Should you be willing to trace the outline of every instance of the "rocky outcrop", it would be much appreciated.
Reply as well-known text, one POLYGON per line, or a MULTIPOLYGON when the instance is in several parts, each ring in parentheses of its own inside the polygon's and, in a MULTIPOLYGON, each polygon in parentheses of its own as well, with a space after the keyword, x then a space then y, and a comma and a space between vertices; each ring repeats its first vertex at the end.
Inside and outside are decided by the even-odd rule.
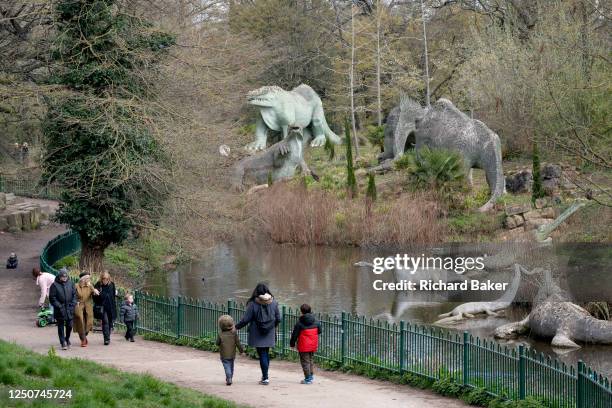
POLYGON ((32 230, 38 228, 42 223, 46 222, 54 212, 51 206, 43 204, 20 197, 16 197, 12 194, 0 193, 0 231, 7 231, 11 232, 26 231, 32 230))

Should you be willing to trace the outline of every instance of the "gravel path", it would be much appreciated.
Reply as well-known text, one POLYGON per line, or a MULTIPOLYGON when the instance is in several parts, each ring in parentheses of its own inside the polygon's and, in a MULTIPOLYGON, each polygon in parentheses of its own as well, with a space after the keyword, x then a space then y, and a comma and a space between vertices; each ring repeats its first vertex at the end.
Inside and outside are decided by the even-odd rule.
MULTIPOLYGON (((249 406, 270 408, 315 407, 319 408, 366 407, 389 408, 393 407, 444 408, 467 407, 460 401, 443 397, 427 391, 335 372, 315 371, 316 384, 309 386, 298 384, 302 376, 299 364, 285 361, 271 361, 270 386, 257 385, 260 375, 258 361, 240 357, 236 362, 234 385, 227 387, 224 383, 223 371, 218 354, 138 339, 135 343, 126 342, 120 334, 114 335, 110 346, 103 346, 101 334, 95 333, 90 336, 90 346, 86 348, 75 347, 67 351, 58 350, 59 356, 85 358, 131 372, 147 372, 163 380, 249 406)), ((46 353, 52 345, 59 349, 55 326, 40 328, 35 327, 36 304, 38 297, 38 289, 31 277, 31 268, 38 264, 39 252, 47 241, 63 231, 62 227, 52 226, 34 232, 14 234, 0 234, 0 256, 3 262, 11 251, 17 252, 20 260, 19 270, 0 270, 0 338, 20 344, 40 353, 46 353)), ((78 336, 72 336, 73 343, 78 343, 78 336)))

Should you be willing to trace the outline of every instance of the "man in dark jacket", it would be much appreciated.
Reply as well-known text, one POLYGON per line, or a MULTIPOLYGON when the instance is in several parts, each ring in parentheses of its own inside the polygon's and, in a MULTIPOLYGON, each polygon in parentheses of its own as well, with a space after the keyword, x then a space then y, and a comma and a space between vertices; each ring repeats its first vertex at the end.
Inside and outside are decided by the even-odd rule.
POLYGON ((77 302, 76 289, 72 281, 70 281, 66 270, 62 269, 57 276, 49 291, 49 300, 54 309, 54 317, 57 321, 58 335, 62 349, 65 350, 71 346, 70 339, 75 306, 77 302))
POLYGON ((313 374, 314 364, 314 354, 318 348, 318 337, 322 332, 320 323, 312 313, 311 307, 307 304, 303 304, 300 308, 302 314, 293 329, 290 341, 290 347, 297 347, 299 353, 301 366, 302 366, 305 378, 300 382, 303 384, 312 384, 314 380, 313 374))

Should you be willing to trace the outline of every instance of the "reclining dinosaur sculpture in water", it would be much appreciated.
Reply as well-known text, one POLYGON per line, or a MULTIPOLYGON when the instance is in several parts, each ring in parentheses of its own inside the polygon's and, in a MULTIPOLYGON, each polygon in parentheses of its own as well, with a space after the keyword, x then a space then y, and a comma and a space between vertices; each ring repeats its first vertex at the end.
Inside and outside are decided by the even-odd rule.
POLYGON ((455 323, 466 318, 474 318, 476 314, 481 314, 485 313, 489 316, 498 316, 498 312, 506 309, 510 307, 515 298, 519 288, 521 280, 521 272, 528 275, 534 274, 536 270, 530 272, 518 264, 515 264, 515 270, 512 282, 509 288, 501 297, 496 300, 487 302, 470 302, 464 303, 456 307, 450 312, 438 315, 441 319, 433 323, 436 324, 446 324, 455 323))
POLYGON ((515 338, 530 331, 536 337, 551 338, 552 347, 569 348, 580 348, 577 342, 600 344, 612 344, 612 321, 600 320, 592 316, 583 308, 569 301, 569 295, 562 290, 557 284, 552 281, 550 271, 545 271, 545 283, 536 296, 533 308, 527 317, 521 321, 511 323, 498 327, 495 331, 495 338, 506 339, 515 338))
POLYGON ((247 98, 247 104, 257 107, 259 112, 256 124, 256 140, 245 147, 249 150, 254 151, 266 149, 268 132, 270 130, 282 132, 282 140, 287 139, 290 127, 298 127, 302 129, 310 129, 313 137, 310 145, 314 147, 325 146, 326 137, 331 143, 340 144, 341 140, 329 127, 325 118, 321 99, 309 85, 301 84, 288 92, 277 86, 264 86, 248 93, 247 98))

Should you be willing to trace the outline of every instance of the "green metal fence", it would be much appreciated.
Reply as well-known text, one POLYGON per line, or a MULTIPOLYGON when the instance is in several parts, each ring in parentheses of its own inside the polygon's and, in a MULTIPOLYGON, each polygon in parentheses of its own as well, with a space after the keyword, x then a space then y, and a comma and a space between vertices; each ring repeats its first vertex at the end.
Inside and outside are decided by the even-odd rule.
MULTIPOLYGON (((543 400, 548 406, 557 408, 612 408, 612 390, 610 381, 580 362, 576 369, 543 354, 520 346, 516 349, 510 349, 493 341, 480 339, 465 332, 463 336, 436 328, 403 323, 392 324, 349 314, 343 312, 341 316, 317 314, 323 326, 316 358, 320 361, 331 361, 343 366, 359 364, 400 374, 410 373, 436 380, 449 379, 469 387, 482 387, 492 395, 518 401, 531 396, 543 400)), ((243 316, 246 306, 229 300, 223 305, 185 297, 171 298, 153 295, 135 290, 135 299, 141 314, 136 326, 141 332, 160 334, 170 337, 195 339, 215 336, 218 330, 217 321, 222 314, 230 314, 237 322, 243 316)), ((78 234, 70 232, 59 236, 47 244, 41 255, 41 269, 56 273, 52 266, 54 262, 79 250, 78 234)), ((295 353, 289 346, 291 330, 299 317, 299 310, 281 305, 282 320, 277 330, 275 351, 283 357, 295 353)), ((246 331, 239 332, 242 341, 246 342, 246 331)))
POLYGON ((58 186, 41 184, 40 180, 36 179, 21 178, 15 175, 0 174, 0 192, 8 193, 12 193, 19 196, 44 199, 60 200, 61 191, 58 186))

